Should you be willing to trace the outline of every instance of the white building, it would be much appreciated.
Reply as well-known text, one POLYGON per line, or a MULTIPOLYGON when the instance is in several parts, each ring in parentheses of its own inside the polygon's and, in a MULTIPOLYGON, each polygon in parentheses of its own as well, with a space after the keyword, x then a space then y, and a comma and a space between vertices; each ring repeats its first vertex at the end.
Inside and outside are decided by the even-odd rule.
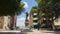
POLYGON ((4 30, 9 29, 8 26, 8 25, 10 22, 10 18, 9 17, 11 16, 0 16, 0 30, 4 30))

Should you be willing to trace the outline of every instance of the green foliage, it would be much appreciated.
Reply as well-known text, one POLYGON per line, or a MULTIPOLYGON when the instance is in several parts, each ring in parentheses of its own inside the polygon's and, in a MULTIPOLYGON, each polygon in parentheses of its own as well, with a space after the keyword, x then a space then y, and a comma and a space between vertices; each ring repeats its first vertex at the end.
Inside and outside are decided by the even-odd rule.
POLYGON ((12 16, 12 15, 18 14, 18 13, 21 13, 24 8, 23 8, 23 6, 21 8, 19 7, 20 6, 20 2, 21 0, 0 0, 0 16, 4 16, 4 15, 11 15, 12 16), (20 10, 21 9, 21 10, 20 10))
POLYGON ((17 10, 18 6, 16 2, 16 0, 0 0, 0 15, 9 15, 13 14, 14 16, 14 14, 18 9, 17 10))
POLYGON ((50 17, 51 18, 55 16, 58 16, 56 17, 60 16, 60 0, 36 0, 38 4, 38 8, 39 12, 40 10, 44 10, 42 12, 46 14, 44 16, 46 17, 50 17), (46 16, 46 15, 47 15, 48 16, 46 16))
POLYGON ((32 13, 33 16, 33 13, 39 12, 37 10, 37 6, 33 6, 35 7, 32 7, 31 11, 29 12, 32 13))
POLYGON ((26 5, 22 2, 20 2, 19 9, 18 15, 19 14, 20 14, 25 11, 24 5, 26 5))

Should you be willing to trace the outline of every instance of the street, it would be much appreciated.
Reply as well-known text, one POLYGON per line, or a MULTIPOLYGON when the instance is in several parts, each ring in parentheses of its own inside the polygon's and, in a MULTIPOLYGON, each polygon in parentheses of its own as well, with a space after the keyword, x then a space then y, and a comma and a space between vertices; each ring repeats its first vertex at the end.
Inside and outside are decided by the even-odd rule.
POLYGON ((33 30, 33 32, 29 32, 26 34, 60 34, 60 31, 55 31, 43 30, 38 30, 40 31, 36 30, 33 30))
POLYGON ((29 32, 28 34, 54 34, 54 31, 42 30, 33 30, 33 32, 29 32))
POLYGON ((0 34, 60 34, 60 31, 51 31, 44 29, 36 30, 38 29, 28 30, 30 29, 26 29, 20 32, 0 32, 0 34))

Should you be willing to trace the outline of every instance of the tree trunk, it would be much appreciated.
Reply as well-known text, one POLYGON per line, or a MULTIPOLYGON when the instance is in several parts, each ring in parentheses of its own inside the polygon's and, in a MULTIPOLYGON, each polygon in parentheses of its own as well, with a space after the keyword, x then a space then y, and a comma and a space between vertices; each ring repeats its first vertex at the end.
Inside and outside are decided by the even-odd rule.
POLYGON ((40 25, 43 21, 42 13, 43 13, 41 9, 40 14, 40 25))

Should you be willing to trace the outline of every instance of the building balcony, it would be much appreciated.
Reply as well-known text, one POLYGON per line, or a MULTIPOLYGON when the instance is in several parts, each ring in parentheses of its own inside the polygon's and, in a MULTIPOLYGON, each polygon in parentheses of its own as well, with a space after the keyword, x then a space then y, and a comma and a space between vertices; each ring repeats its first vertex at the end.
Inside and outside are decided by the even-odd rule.
POLYGON ((37 13, 32 14, 35 15, 37 15, 37 13))
POLYGON ((37 22, 39 20, 33 20, 33 22, 37 22))
POLYGON ((33 20, 38 20, 38 18, 33 18, 33 20))
POLYGON ((35 23, 34 21, 33 25, 37 25, 39 23, 35 23))

